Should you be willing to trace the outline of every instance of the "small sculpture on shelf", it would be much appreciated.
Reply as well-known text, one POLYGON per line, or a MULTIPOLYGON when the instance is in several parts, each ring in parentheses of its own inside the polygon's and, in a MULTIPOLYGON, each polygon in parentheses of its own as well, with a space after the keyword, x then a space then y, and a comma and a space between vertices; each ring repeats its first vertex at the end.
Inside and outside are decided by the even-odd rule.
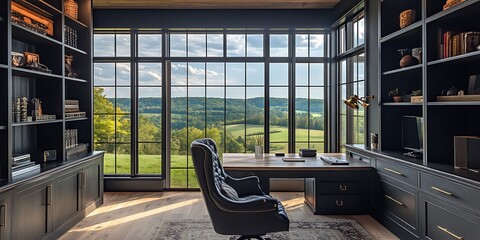
POLYGON ((79 77, 78 76, 73 70, 72 63, 73 65, 73 56, 71 55, 66 55, 65 58, 65 71, 66 77, 75 78, 79 77))
POLYGON ((407 48, 403 49, 401 49, 397 50, 400 54, 402 57, 399 64, 402 68, 411 66, 415 65, 419 63, 419 60, 413 56, 412 57, 411 50, 407 48))
POLYGON ((393 97, 394 102, 403 102, 404 100, 404 94, 400 92, 398 88, 394 89, 393 89, 389 92, 389 96, 393 97))
POLYGON ((25 67, 35 70, 36 70, 48 73, 52 73, 52 71, 45 65, 40 63, 40 56, 37 54, 29 52, 24 52, 25 59, 25 67))
POLYGON ((31 99, 31 100, 33 107, 32 112, 32 116, 33 120, 37 120, 38 117, 43 115, 42 110, 41 103, 40 99, 36 98, 31 99))

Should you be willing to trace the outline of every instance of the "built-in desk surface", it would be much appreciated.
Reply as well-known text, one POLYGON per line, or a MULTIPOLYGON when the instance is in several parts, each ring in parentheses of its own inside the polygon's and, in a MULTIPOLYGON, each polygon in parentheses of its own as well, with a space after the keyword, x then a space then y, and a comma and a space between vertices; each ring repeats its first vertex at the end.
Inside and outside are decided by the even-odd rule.
POLYGON ((354 159, 349 159, 349 165, 332 165, 320 159, 321 156, 334 157, 341 159, 345 159, 345 154, 337 153, 333 153, 317 154, 317 157, 302 157, 306 162, 286 162, 281 159, 285 157, 301 157, 297 154, 287 154, 283 157, 277 157, 273 154, 264 154, 263 159, 256 159, 254 154, 230 153, 223 153, 223 167, 227 170, 267 170, 271 171, 276 170, 286 170, 288 169, 314 171, 324 170, 345 169, 354 169, 371 168, 369 163, 354 159))
POLYGON ((225 170, 230 176, 234 177, 257 176, 260 182, 260 186, 264 192, 269 193, 270 189, 270 178, 305 178, 305 201, 315 214, 369 214, 372 204, 373 195, 374 168, 369 163, 353 158, 348 159, 350 165, 332 165, 320 159, 321 156, 334 157, 343 159, 347 158, 344 154, 338 153, 318 154, 317 157, 303 157, 305 162, 286 162, 281 159, 285 157, 299 157, 299 154, 287 154, 283 157, 277 157, 273 154, 264 154, 263 159, 256 159, 254 154, 239 154, 225 153, 223 156, 223 166, 225 170))

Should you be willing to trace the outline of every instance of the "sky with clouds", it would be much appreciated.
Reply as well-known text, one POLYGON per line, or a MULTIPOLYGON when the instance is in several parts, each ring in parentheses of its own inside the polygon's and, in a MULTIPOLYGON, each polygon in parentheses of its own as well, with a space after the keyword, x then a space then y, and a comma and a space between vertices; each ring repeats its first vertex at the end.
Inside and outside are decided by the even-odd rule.
MULTIPOLYGON (((188 96, 200 96, 238 98, 262 97, 263 93, 265 67, 263 62, 248 63, 242 62, 178 62, 172 61, 171 72, 172 97, 179 96, 187 96, 187 84, 188 88, 188 96), (222 87, 226 87, 227 96, 225 94, 222 87), (205 85, 209 86, 205 92, 205 85), (246 92, 244 86, 248 86, 246 92)), ((223 46, 226 42, 226 57, 264 57, 264 34, 232 34, 176 33, 170 35, 170 57, 223 57, 223 46)), ((94 78, 95 86, 103 86, 107 97, 127 97, 129 96, 131 70, 130 63, 94 63, 94 78), (117 88, 115 93, 115 84, 117 88)), ((94 57, 130 57, 130 34, 95 34, 94 39, 94 57)), ((162 74, 162 63, 138 62, 139 97, 159 97, 161 92, 162 74)), ((299 57, 324 57, 324 34, 296 34, 295 39, 295 54, 299 57)), ((320 63, 297 63, 295 76, 297 85, 309 85, 322 86, 324 81, 324 65, 320 63)), ((270 73, 271 97, 288 97, 288 63, 270 63, 270 73)), ((138 34, 138 46, 137 53, 139 57, 162 57, 162 38, 160 34, 138 34)), ((288 34, 271 34, 269 40, 271 57, 288 57, 288 34)), ((323 89, 321 94, 310 94, 323 98, 323 89)), ((304 91, 300 89, 297 95, 304 95, 304 91)))

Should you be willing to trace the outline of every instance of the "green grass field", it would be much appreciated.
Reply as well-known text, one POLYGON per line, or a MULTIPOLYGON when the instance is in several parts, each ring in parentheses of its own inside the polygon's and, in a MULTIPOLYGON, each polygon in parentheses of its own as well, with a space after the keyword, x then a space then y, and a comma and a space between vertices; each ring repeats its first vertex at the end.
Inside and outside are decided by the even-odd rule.
MULTIPOLYGON (((171 168, 171 188, 196 188, 198 185, 193 168, 193 164, 190 156, 182 155, 172 155, 170 159, 171 168), (188 184, 187 181, 187 174, 188 176, 188 184)), ((130 156, 125 154, 117 154, 115 164, 115 155, 112 153, 105 154, 104 167, 105 174, 130 174, 130 156)), ((161 156, 157 155, 139 155, 139 174, 157 174, 161 172, 161 156)), ((232 134, 235 138, 238 136, 244 136, 245 132, 249 135, 259 134, 263 133, 263 126, 257 125, 247 125, 244 131, 244 124, 227 125, 227 133, 232 134)), ((314 148, 319 151, 323 151, 324 132, 320 130, 310 130, 310 141, 317 141, 323 143, 314 143, 309 146, 305 143, 298 143, 296 148, 314 148)), ((288 142, 288 131, 287 127, 279 126, 271 126, 271 133, 270 138, 271 142, 288 142)), ((296 129, 296 137, 297 141, 308 141, 308 129, 296 129)), ((280 151, 287 152, 287 143, 270 143, 271 152, 280 151)))

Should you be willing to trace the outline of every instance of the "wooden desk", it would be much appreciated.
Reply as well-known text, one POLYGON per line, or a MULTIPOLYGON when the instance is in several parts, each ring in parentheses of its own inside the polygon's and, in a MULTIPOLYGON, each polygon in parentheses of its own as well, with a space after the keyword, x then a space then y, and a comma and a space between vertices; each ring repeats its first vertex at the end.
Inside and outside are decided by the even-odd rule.
MULTIPOLYGON (((305 201, 315 214, 368 214, 373 204, 373 185, 375 173, 374 169, 368 163, 355 159, 349 159, 350 165, 331 165, 320 159, 320 156, 329 156, 341 158, 345 158, 345 155, 336 153, 330 154, 321 154, 316 157, 304 157, 305 162, 284 162, 281 157, 275 157, 274 154, 264 154, 264 158, 257 160, 253 154, 240 154, 224 153, 223 158, 223 166, 225 170, 230 176, 235 177, 255 176, 259 177, 262 190, 268 194, 270 191, 270 178, 305 178, 305 201)), ((298 157, 298 154, 288 154, 284 157, 298 157)))

